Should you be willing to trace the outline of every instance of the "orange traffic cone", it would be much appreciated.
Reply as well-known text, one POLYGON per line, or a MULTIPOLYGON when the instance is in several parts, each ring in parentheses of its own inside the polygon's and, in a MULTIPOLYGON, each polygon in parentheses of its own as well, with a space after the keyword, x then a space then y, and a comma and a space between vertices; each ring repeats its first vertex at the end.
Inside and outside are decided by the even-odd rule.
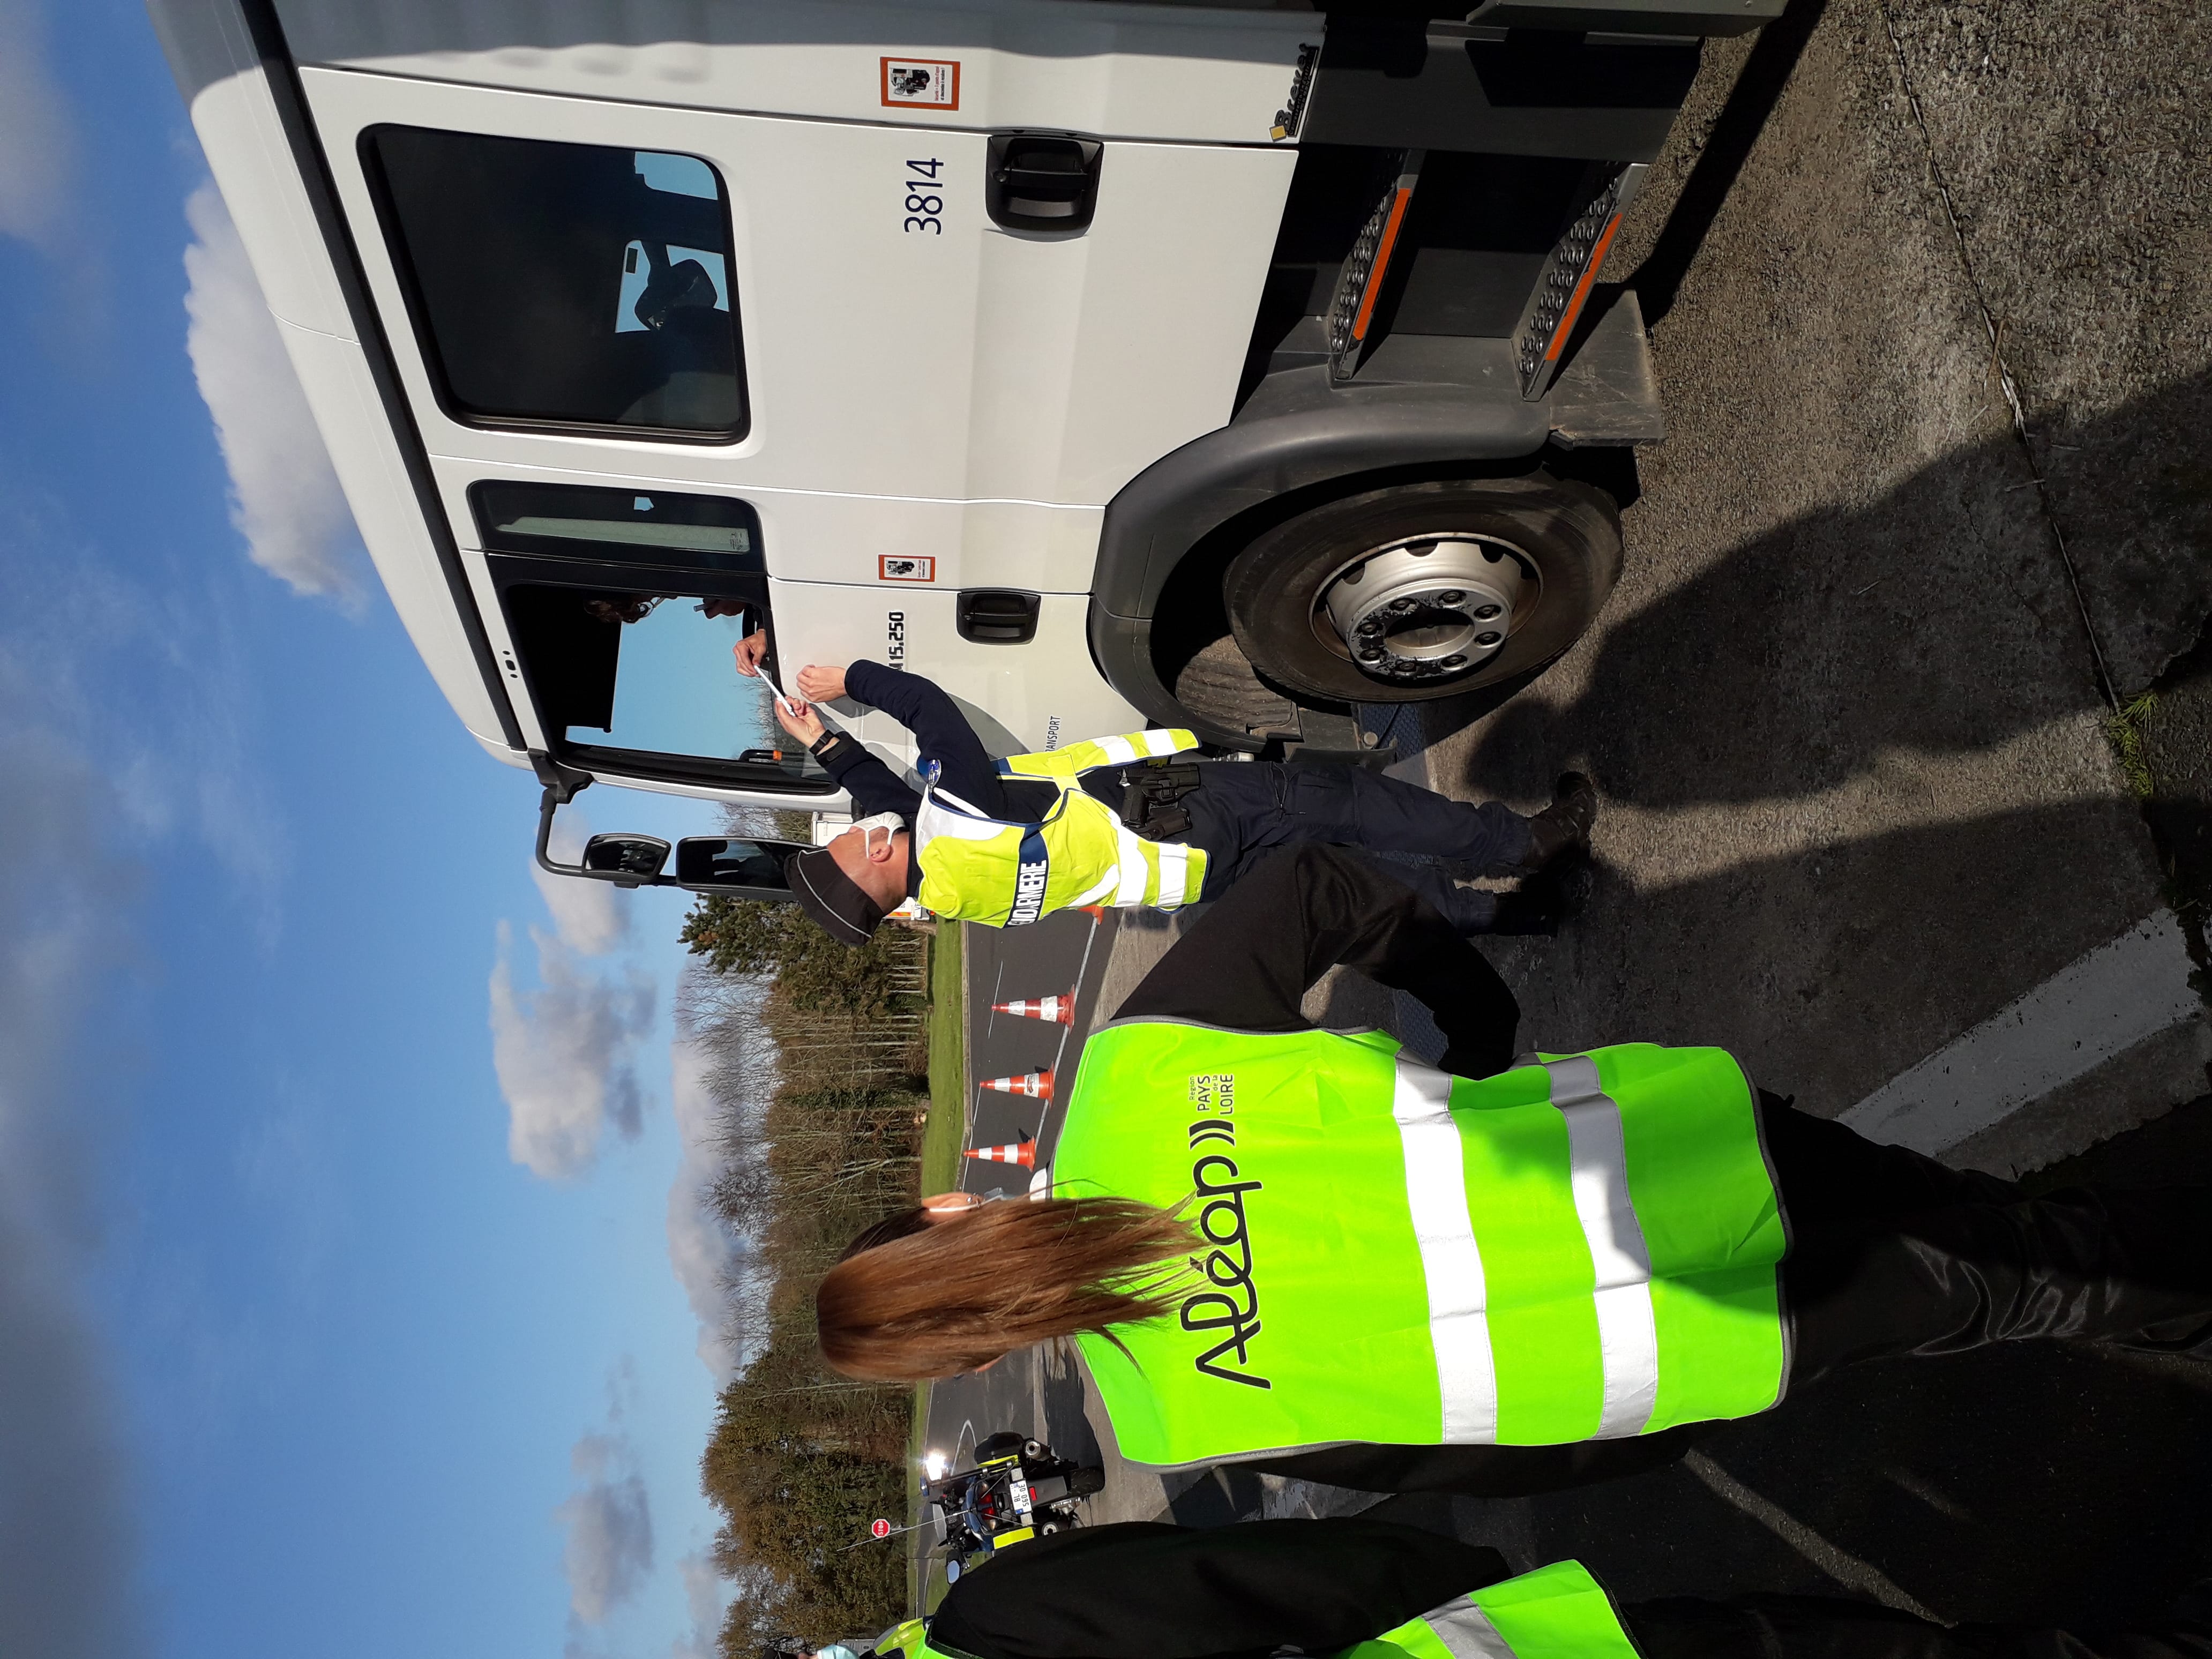
POLYGON ((980 1147, 966 1151, 964 1155, 968 1158, 1014 1164, 1033 1170, 1035 1166, 1035 1143, 1030 1139, 1018 1143, 996 1146, 980 1147))
POLYGON ((1050 1101, 1053 1097, 1053 1073, 1049 1067, 1026 1073, 981 1080, 981 1086, 986 1089, 1012 1095, 1019 1095, 1033 1100, 1050 1101))
POLYGON ((993 1005, 994 1012, 1068 1025, 1072 1024, 1076 994, 1072 991, 1066 994, 1048 996, 1037 1000, 1018 1000, 993 1005))

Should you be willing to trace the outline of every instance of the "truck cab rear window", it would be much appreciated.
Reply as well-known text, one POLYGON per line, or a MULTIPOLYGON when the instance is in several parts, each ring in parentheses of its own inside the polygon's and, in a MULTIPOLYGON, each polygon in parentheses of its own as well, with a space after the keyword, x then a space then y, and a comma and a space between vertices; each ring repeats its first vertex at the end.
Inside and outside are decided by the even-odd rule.
POLYGON ((407 290, 416 329, 441 399, 454 416, 487 424, 595 428, 699 441, 735 441, 748 428, 726 194, 714 167, 690 155, 381 125, 362 133, 363 165, 376 186, 387 241, 407 290))

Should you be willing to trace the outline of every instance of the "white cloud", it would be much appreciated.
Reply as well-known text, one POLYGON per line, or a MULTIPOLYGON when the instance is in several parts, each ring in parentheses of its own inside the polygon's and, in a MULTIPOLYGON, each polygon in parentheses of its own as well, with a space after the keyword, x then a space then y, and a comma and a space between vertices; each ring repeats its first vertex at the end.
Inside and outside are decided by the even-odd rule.
POLYGON ((617 1433, 590 1433, 580 1437, 571 1451, 572 1469, 586 1486, 556 1508, 554 1516, 566 1531, 562 1567, 569 1586, 571 1610, 576 1619, 591 1625, 601 1624, 614 1606, 635 1595, 652 1568, 653 1545, 650 1506, 644 1482, 635 1468, 635 1455, 626 1438, 617 1433))
POLYGON ((614 981, 585 973, 576 953, 557 936, 532 927, 540 989, 523 990, 514 981, 512 927, 502 921, 489 988, 495 1068, 510 1113, 509 1152, 514 1160, 547 1179, 579 1176, 594 1162, 609 1125, 624 1139, 635 1139, 641 1130, 643 1101, 631 1060, 635 1045, 652 1025, 655 991, 652 980, 631 964, 614 981))
MULTIPOLYGON (((552 874, 532 863, 532 875, 553 918, 561 941, 583 955, 600 956, 613 949, 628 935, 629 921, 626 891, 608 882, 552 874)), ((575 863, 579 859, 589 830, 573 807, 556 828, 549 849, 558 862, 575 863)))
POLYGON ((710 1558, 702 1553, 686 1555, 678 1560, 678 1568, 684 1589, 691 1628, 672 1643, 671 1659, 718 1659, 717 1640, 729 1597, 730 1585, 715 1569, 710 1558))
POLYGON ((362 586, 351 538, 352 521, 331 462, 233 222, 211 182, 188 197, 185 212, 196 240, 185 249, 187 349, 231 478, 231 520, 246 539, 251 559, 300 592, 357 604, 362 586))
POLYGON ((704 1082, 705 1058, 697 1048, 679 1037, 672 1045, 671 1100, 683 1156, 667 1200, 666 1230, 671 1265, 699 1323, 697 1352, 720 1383, 734 1376, 740 1360, 726 1337, 728 1281, 742 1255, 741 1244, 702 1200, 703 1189, 719 1170, 720 1161, 715 1129, 715 1103, 704 1082))
POLYGON ((48 252, 58 252, 70 228, 77 143, 70 106, 47 63, 42 21, 32 0, 0 0, 0 234, 18 237, 48 252))

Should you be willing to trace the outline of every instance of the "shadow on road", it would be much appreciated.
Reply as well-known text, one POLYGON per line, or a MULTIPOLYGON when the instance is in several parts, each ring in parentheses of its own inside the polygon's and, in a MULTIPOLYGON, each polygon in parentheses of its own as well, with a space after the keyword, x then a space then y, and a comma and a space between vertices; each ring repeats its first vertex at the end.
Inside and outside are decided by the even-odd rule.
MULTIPOLYGON (((1613 798, 1654 807, 1803 796, 1833 787, 1892 750, 1947 755, 1989 750, 2054 720, 2100 707, 2081 622, 2067 595, 2019 448, 2006 437, 1952 453, 1872 506, 1808 515, 1753 539, 1604 633, 1586 691, 1563 708, 1526 696, 1502 709, 1470 756, 1462 783, 1474 789, 1539 788, 1565 755, 1587 757, 1613 798), (2022 675, 2016 665, 2026 657, 2062 658, 2069 672, 2022 675)), ((2197 608, 2200 623, 2212 560, 2212 495, 2144 489, 2136 526, 2106 526, 2117 553, 2084 574, 2100 606, 2197 608), (2199 546, 2198 570, 2164 556, 2174 539, 2199 546)), ((2075 449, 2125 450, 2135 435, 2163 433, 2212 400, 2212 375, 2199 375, 2063 434, 2075 449)), ((1465 724, 1478 708, 1439 704, 1430 731, 1465 724)))
POLYGON ((1826 9, 1827 0, 1794 0, 1780 18, 1764 26, 1720 113, 1652 248, 1626 285, 1637 291, 1647 327, 1654 326, 1673 309, 1680 286, 1797 65, 1814 30, 1826 9))

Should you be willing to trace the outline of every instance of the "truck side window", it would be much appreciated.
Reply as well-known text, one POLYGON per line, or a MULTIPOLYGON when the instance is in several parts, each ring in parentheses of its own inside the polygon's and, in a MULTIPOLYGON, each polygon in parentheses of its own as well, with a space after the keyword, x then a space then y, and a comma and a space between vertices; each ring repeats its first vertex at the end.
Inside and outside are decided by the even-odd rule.
POLYGON ((810 757, 779 733, 774 723, 767 684, 736 674, 731 649, 741 637, 763 624, 763 606, 740 598, 526 583, 504 590, 509 623, 546 723, 562 743, 595 751, 619 751, 653 772, 655 761, 744 763, 786 773, 793 784, 821 774, 810 757))
POLYGON ((380 125, 362 134, 363 164, 376 188, 386 234, 440 398, 457 417, 489 424, 596 427, 696 441, 737 441, 749 428, 725 188, 710 163, 681 155, 380 125))

